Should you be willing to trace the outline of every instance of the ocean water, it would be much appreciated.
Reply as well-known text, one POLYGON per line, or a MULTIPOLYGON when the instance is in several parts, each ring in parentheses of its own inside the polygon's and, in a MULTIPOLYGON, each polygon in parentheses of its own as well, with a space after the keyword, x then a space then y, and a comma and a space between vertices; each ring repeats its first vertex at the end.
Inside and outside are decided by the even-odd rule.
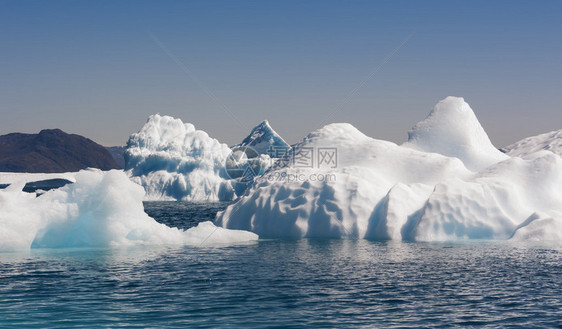
MULTIPOLYGON (((421 243, 376 242, 360 240, 262 240, 248 244, 216 248, 172 247, 85 249, 38 249, 23 253, 0 253, 0 328, 39 328, 136 328, 159 327, 197 328, 265 328, 428 327, 449 328, 453 327, 562 328, 562 249, 559 245, 535 244, 516 244, 505 242, 421 243)), ((224 208, 226 204, 199 204, 164 202, 149 202, 144 205, 150 215, 167 225, 188 228, 200 221, 212 219, 216 211, 224 208)))

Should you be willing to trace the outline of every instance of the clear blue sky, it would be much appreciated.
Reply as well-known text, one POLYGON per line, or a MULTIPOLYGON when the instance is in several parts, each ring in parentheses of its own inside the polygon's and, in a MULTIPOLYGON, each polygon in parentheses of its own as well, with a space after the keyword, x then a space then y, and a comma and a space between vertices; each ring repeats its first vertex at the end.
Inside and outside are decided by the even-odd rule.
POLYGON ((405 141, 407 130, 416 122, 424 118, 435 103, 448 95, 463 96, 469 102, 496 146, 502 146, 527 136, 562 128, 562 109, 559 101, 562 88, 562 1, 162 1, 0 1, 0 134, 18 131, 36 132, 43 128, 57 128, 84 135, 104 145, 123 145, 130 134, 138 130, 151 113, 169 114, 190 122, 219 140, 231 144, 238 142, 261 120, 268 119, 274 128, 290 142, 297 142, 307 133, 329 122, 349 122, 372 137, 399 142, 405 141), (410 39, 356 92, 351 92, 411 35, 410 39), (186 73, 173 56, 193 73, 199 83, 186 73), (152 37, 151 33, 169 50, 167 54, 152 37))

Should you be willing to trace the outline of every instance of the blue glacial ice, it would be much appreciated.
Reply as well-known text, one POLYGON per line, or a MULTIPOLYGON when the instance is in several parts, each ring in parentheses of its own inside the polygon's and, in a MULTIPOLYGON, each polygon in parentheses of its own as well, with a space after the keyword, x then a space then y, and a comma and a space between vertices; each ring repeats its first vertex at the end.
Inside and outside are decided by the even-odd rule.
POLYGON ((142 201, 145 193, 142 187, 130 181, 128 177, 123 171, 115 170, 104 172, 93 170, 84 170, 75 175, 76 182, 55 190, 51 190, 37 197, 35 193, 27 193, 22 191, 25 182, 11 184, 8 188, 0 190, 0 251, 17 250, 27 250, 31 248, 96 247, 146 245, 176 245, 227 244, 255 240, 259 237, 252 233, 218 228, 211 222, 204 222, 193 228, 182 230, 158 223, 144 212, 142 201))
POLYGON ((287 151, 288 145, 271 127, 268 122, 264 121, 254 128, 242 143, 235 145, 232 150, 226 145, 211 137, 204 131, 198 130, 190 123, 184 123, 179 119, 157 114, 151 116, 140 131, 130 136, 124 155, 126 163, 125 169, 133 181, 145 188, 147 200, 222 201, 229 201, 244 193, 254 176, 262 174, 270 166, 279 150, 287 151), (233 162, 242 169, 249 166, 254 168, 254 174, 249 181, 244 181, 242 175, 233 175, 233 170, 226 165, 233 162), (255 151, 250 159, 237 157, 236 149, 255 151))

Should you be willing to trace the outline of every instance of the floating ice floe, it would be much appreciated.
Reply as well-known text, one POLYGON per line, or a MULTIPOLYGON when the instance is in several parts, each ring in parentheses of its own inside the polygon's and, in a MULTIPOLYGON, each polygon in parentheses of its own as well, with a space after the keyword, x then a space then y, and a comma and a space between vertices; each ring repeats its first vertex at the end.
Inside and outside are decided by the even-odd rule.
POLYGON ((254 240, 258 237, 253 233, 227 229, 216 227, 212 222, 203 222, 196 227, 185 230, 168 227, 155 221, 144 212, 142 201, 145 193, 142 187, 130 181, 123 171, 113 170, 108 172, 94 171, 81 171, 75 175, 76 182, 59 189, 49 191, 38 197, 33 193, 26 193, 22 191, 24 183, 13 184, 0 192, 0 251, 13 250, 24 250, 33 247, 57 248, 62 247, 90 247, 148 245, 156 244, 163 245, 181 245, 220 244, 254 240))
POLYGON ((561 240, 562 188, 562 158, 549 151, 536 152, 522 158, 507 156, 494 147, 468 104, 462 98, 448 97, 437 104, 426 119, 415 125, 409 133, 409 140, 401 145, 368 137, 349 124, 331 124, 311 133, 287 155, 287 159, 258 178, 246 194, 217 216, 216 223, 222 227, 252 231, 263 237, 302 238, 339 238, 344 237, 383 240, 395 239, 403 240, 442 241, 473 239, 561 240), (302 159, 302 152, 312 152, 302 159), (335 157, 338 161, 324 161, 335 157))

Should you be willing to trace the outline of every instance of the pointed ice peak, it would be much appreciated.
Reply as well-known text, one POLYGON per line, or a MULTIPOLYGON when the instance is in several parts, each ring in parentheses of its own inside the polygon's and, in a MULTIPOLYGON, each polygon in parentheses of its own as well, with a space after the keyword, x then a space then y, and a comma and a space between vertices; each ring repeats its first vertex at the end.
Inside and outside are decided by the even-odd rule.
POLYGON ((462 97, 455 97, 449 96, 439 102, 425 119, 417 123, 408 133, 408 142, 404 146, 428 152, 439 153, 447 156, 460 158, 467 168, 473 171, 478 171, 493 164, 508 158, 507 156, 494 147, 470 106, 462 97))
POLYGON ((254 128, 253 127, 249 136, 247 136, 245 140, 254 135, 255 134, 261 134, 272 133, 276 135, 278 135, 277 134, 270 125, 268 120, 263 120, 262 122, 257 125, 254 128))
POLYGON ((253 128, 255 129, 260 128, 260 127, 272 129, 270 125, 268 120, 266 120, 268 119, 264 120, 259 124, 255 127, 253 128))
POLYGON ((267 154, 271 155, 273 149, 283 149, 287 150, 291 147, 283 139, 269 124, 268 120, 264 120, 259 124, 252 129, 250 133, 242 142, 231 147, 233 149, 239 147, 250 147, 254 149, 257 153, 262 154, 267 154))

